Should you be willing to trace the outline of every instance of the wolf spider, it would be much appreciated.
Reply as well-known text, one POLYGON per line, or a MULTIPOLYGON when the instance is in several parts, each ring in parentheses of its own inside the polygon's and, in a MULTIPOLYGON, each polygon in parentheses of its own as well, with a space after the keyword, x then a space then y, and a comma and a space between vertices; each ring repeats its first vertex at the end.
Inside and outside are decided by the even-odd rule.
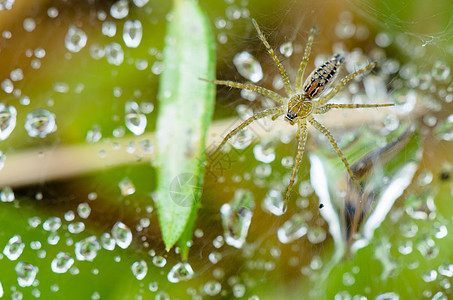
POLYGON ((323 93, 325 89, 333 80, 336 73, 345 59, 338 53, 311 73, 302 85, 303 76, 308 62, 316 30, 312 26, 297 74, 295 88, 292 87, 285 69, 261 31, 256 21, 252 19, 253 24, 261 40, 277 66, 281 74, 287 96, 285 97, 271 90, 252 84, 246 84, 222 80, 203 80, 215 84, 254 91, 275 101, 279 106, 259 112, 250 117, 238 126, 229 132, 211 156, 215 155, 229 139, 253 122, 271 115, 273 120, 286 113, 285 118, 292 125, 297 124, 298 128, 297 135, 298 149, 289 184, 285 197, 284 210, 286 210, 286 206, 303 154, 307 138, 307 123, 309 123, 328 138, 334 149, 345 165, 352 179, 362 193, 363 189, 351 170, 350 166, 331 133, 312 116, 316 114, 323 114, 332 109, 343 108, 368 108, 392 106, 394 104, 325 104, 331 99, 350 81, 359 75, 375 67, 375 62, 370 63, 366 66, 346 76, 328 92, 323 93))

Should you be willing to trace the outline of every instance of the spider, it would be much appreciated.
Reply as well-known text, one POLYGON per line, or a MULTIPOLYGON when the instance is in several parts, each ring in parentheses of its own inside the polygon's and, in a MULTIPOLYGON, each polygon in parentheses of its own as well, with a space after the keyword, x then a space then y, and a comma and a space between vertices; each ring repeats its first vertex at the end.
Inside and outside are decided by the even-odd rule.
POLYGON ((315 26, 311 28, 304 54, 299 67, 294 88, 292 86, 285 69, 261 31, 256 21, 252 19, 253 24, 262 42, 278 68, 282 77, 286 93, 286 97, 268 89, 252 84, 221 80, 203 80, 215 84, 254 91, 275 101, 278 106, 254 114, 228 133, 217 148, 212 152, 211 156, 215 155, 229 139, 256 120, 269 116, 274 120, 285 114, 285 119, 292 125, 298 125, 297 136, 298 144, 296 157, 291 176, 284 200, 284 210, 286 210, 287 201, 291 192, 304 151, 307 138, 307 122, 327 137, 337 154, 343 162, 350 176, 361 192, 364 191, 354 175, 347 160, 329 130, 316 120, 312 115, 327 113, 330 109, 345 108, 370 108, 392 106, 394 104, 327 104, 347 83, 359 75, 375 67, 377 63, 371 62, 366 66, 344 77, 329 91, 323 92, 334 80, 334 76, 344 61, 343 57, 338 53, 312 72, 302 85, 303 77, 309 58, 316 30, 315 26))

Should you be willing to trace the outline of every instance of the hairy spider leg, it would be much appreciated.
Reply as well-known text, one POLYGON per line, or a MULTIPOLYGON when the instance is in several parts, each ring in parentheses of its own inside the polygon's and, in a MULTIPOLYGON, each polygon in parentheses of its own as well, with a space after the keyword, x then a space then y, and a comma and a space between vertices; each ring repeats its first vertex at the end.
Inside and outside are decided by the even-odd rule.
POLYGON ((340 149, 330 131, 320 123, 316 121, 313 117, 314 116, 310 116, 309 115, 308 120, 316 129, 322 133, 327 137, 334 148, 337 154, 341 159, 346 167, 351 177, 361 192, 363 192, 363 190, 360 184, 356 178, 355 177, 346 158, 340 149))
POLYGON ((260 39, 263 43, 276 64, 281 74, 287 95, 290 96, 292 95, 292 90, 290 81, 286 71, 280 61, 277 57, 274 51, 266 39, 264 35, 261 31, 255 19, 252 19, 252 22, 258 34, 260 39))
POLYGON ((296 81, 296 88, 295 86, 296 93, 302 93, 303 78, 306 67, 309 60, 310 55, 312 46, 316 32, 316 28, 315 27, 311 27, 310 32, 307 43, 305 48, 304 55, 301 61, 299 69, 297 74, 296 81))
POLYGON ((254 91, 266 97, 268 97, 277 102, 280 104, 284 104, 284 100, 282 96, 275 92, 259 86, 252 84, 246 84, 238 83, 233 81, 217 80, 211 80, 200 78, 201 80, 219 85, 229 86, 230 87, 249 90, 254 91))
POLYGON ((306 118, 302 119, 299 119, 298 124, 298 131, 297 135, 298 137, 298 148, 295 162, 293 168, 288 188, 285 197, 284 202, 283 211, 286 211, 287 203, 288 198, 289 200, 290 193, 295 180, 300 163, 301 163, 304 151, 307 138, 307 125, 306 118))
POLYGON ((342 108, 350 109, 357 108, 370 108, 383 107, 394 106, 394 104, 326 104, 326 105, 319 107, 315 108, 313 111, 314 114, 323 114, 327 112, 331 109, 342 108))
POLYGON ((252 116, 247 119, 234 129, 229 132, 225 137, 218 147, 214 151, 210 156, 214 156, 228 140, 238 133, 238 132, 246 127, 253 122, 260 119, 273 114, 277 115, 277 117, 283 114, 284 110, 282 106, 279 107, 273 108, 271 108, 263 111, 256 114, 252 116))
POLYGON ((325 95, 315 102, 317 106, 321 106, 327 102, 337 94, 341 89, 344 86, 351 80, 355 78, 357 76, 375 67, 376 63, 372 62, 366 66, 346 76, 335 86, 325 95))

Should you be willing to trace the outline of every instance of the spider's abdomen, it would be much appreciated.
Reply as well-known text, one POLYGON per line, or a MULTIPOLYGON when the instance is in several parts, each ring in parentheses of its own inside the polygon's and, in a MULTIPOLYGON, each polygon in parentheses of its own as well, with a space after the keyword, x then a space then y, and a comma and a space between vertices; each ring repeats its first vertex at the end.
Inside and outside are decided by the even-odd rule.
POLYGON ((320 95, 333 77, 345 59, 338 54, 334 56, 334 57, 327 61, 322 65, 311 73, 308 77, 304 84, 303 90, 304 90, 306 96, 310 98, 314 98, 320 95))

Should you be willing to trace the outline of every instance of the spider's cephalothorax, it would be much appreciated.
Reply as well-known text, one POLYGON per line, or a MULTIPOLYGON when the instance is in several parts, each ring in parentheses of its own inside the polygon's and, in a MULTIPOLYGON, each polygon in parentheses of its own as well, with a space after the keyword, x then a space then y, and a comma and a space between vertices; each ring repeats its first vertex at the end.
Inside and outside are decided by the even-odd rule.
POLYGON ((283 66, 261 31, 256 21, 251 19, 260 38, 279 69, 285 88, 286 96, 284 97, 275 92, 253 84, 245 84, 231 81, 219 80, 204 80, 209 82, 221 85, 254 91, 275 101, 278 106, 257 113, 244 121, 238 126, 227 134, 217 148, 210 156, 214 156, 229 139, 253 122, 267 116, 272 116, 273 121, 284 114, 291 125, 298 124, 297 136, 298 142, 298 149, 289 184, 285 197, 285 209, 303 154, 307 138, 307 124, 309 123, 328 138, 334 149, 343 162, 351 178, 362 192, 362 187, 354 175, 346 159, 329 130, 316 120, 312 115, 325 113, 332 109, 343 108, 365 108, 391 106, 394 104, 327 104, 349 81, 375 67, 375 63, 370 63, 366 66, 344 77, 329 91, 325 91, 326 87, 334 81, 334 77, 344 60, 342 56, 338 54, 313 71, 302 86, 303 75, 308 62, 316 30, 313 26, 310 31, 304 54, 297 73, 295 86, 293 87, 283 66))
POLYGON ((311 114, 313 109, 313 103, 311 99, 307 97, 303 94, 296 94, 291 97, 288 102, 287 109, 286 119, 290 122, 291 125, 294 125, 297 118, 305 118, 311 114))

